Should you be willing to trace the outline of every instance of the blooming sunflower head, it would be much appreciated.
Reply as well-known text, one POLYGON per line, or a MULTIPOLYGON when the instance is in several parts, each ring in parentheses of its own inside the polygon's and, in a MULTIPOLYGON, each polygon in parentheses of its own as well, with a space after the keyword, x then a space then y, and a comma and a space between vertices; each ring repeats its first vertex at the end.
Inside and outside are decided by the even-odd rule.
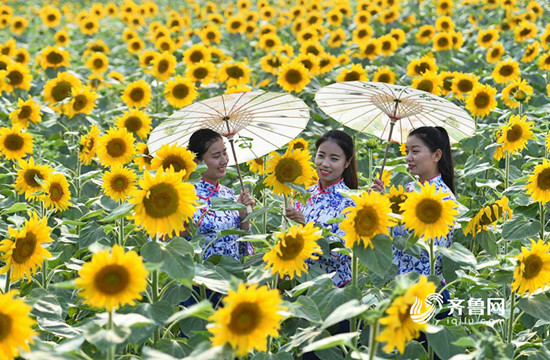
POLYGON ((506 59, 508 60, 499 61, 492 72, 492 76, 495 82, 499 84, 503 84, 513 80, 520 76, 520 69, 519 65, 516 60, 510 59, 506 59))
POLYGON ((448 194, 439 191, 436 193, 435 185, 427 183, 421 186, 421 191, 409 193, 406 200, 400 207, 403 211, 403 220, 407 228, 413 230, 416 236, 426 239, 434 239, 442 236, 446 236, 453 225, 458 211, 455 209, 457 205, 454 200, 443 200, 448 194))
POLYGON ((63 50, 58 47, 48 46, 42 50, 40 64, 43 69, 52 68, 57 68, 71 65, 70 64, 70 55, 67 50, 63 50))
POLYGON ((63 174, 58 173, 54 173, 49 176, 44 182, 43 187, 44 194, 39 197, 43 201, 45 206, 49 208, 53 208, 57 211, 63 211, 67 209, 71 205, 70 201, 71 197, 71 193, 69 189, 69 184, 66 178, 63 174))
POLYGON ((142 258, 136 252, 132 251, 125 252, 123 247, 119 245, 115 245, 110 253, 108 249, 94 254, 91 261, 84 264, 78 273, 79 277, 75 281, 76 288, 81 290, 79 295, 83 297, 86 304, 97 307, 104 307, 110 311, 126 304, 134 305, 135 301, 142 298, 142 293, 146 291, 148 271, 145 268, 142 258))
POLYGON ((296 61, 292 61, 289 63, 287 63, 282 66, 277 79, 277 83, 285 90, 291 92, 291 91, 298 92, 302 91, 305 87, 310 81, 310 75, 308 71, 305 66, 301 63, 296 61))
POLYGON ((509 120, 507 125, 503 126, 500 130, 497 140, 498 143, 503 144, 503 150, 512 153, 519 152, 526 147, 528 140, 533 139, 534 135, 532 131, 534 124, 525 120, 528 118, 526 116, 512 115, 509 120))
POLYGON ((123 92, 122 99, 128 107, 146 107, 149 103, 151 99, 151 89, 148 83, 147 83, 142 79, 129 83, 123 92))
POLYGON ((97 141, 100 133, 100 129, 96 125, 92 125, 88 134, 82 135, 79 142, 80 147, 79 154, 79 160, 83 165, 87 165, 91 164, 92 160, 95 155, 97 146, 97 141))
POLYGON ((285 309, 282 305, 282 298, 276 289, 269 290, 267 286, 250 285, 240 284, 237 290, 229 290, 228 295, 223 299, 224 306, 215 312, 210 319, 213 323, 208 329, 213 335, 212 342, 215 347, 228 344, 235 349, 238 356, 243 356, 252 350, 267 351, 267 336, 277 337, 283 317, 280 312, 285 309))
POLYGON ((394 84, 396 79, 396 75, 394 71, 388 66, 384 66, 377 69, 373 76, 373 81, 377 82, 381 82, 390 84, 394 84))
POLYGON ((529 295, 539 289, 544 289, 550 280, 550 245, 545 243, 541 240, 535 243, 532 239, 531 242, 531 249, 529 250, 523 246, 521 250, 521 254, 517 256, 518 262, 514 274, 514 280, 511 285, 512 289, 523 295, 526 291, 529 295))
POLYGON ((273 153, 273 156, 268 160, 266 172, 268 174, 264 181, 267 186, 271 187, 276 194, 292 195, 293 190, 284 183, 291 183, 297 185, 306 185, 314 175, 313 165, 310 160, 310 155, 306 151, 296 150, 295 151, 287 152, 282 156, 277 153, 273 153))
POLYGON ((309 145, 308 141, 302 138, 298 138, 289 142, 287 151, 291 151, 300 150, 307 152, 309 151, 309 145))
POLYGON ((533 174, 529 176, 528 184, 525 187, 533 200, 536 201, 541 202, 543 205, 550 201, 550 163, 547 159, 543 159, 543 163, 535 166, 533 174))
POLYGON ((214 78, 215 72, 215 66, 212 62, 200 61, 201 62, 194 63, 187 66, 185 74, 187 78, 193 82, 200 82, 206 85, 212 82, 214 78))
MULTIPOLYGON (((48 102, 52 106, 70 97, 72 92, 72 88, 77 88, 82 86, 81 81, 77 77, 72 74, 68 72, 63 72, 57 74, 56 78, 49 80, 44 86, 43 91, 43 95, 44 101, 48 102)), ((53 107, 57 111, 61 111, 61 107, 53 107)))
POLYGON ((16 125, 26 129, 29 125, 29 121, 35 124, 40 122, 42 118, 41 106, 31 97, 26 100, 18 99, 18 104, 17 108, 10 112, 10 119, 13 125, 16 125))
POLYGON ((104 166, 110 166, 123 165, 131 161, 135 151, 133 135, 126 130, 126 128, 111 128, 105 135, 99 137, 97 145, 97 154, 100 161, 104 166))
POLYGON ((258 174, 261 175, 265 174, 265 163, 264 158, 258 158, 251 160, 246 163, 249 167, 250 171, 258 174))
POLYGON ((103 183, 102 187, 104 190, 105 194, 115 201, 124 201, 136 188, 136 174, 130 169, 119 166, 115 166, 110 171, 106 171, 103 177, 103 183))
POLYGON ((151 119, 149 115, 143 110, 136 109, 132 109, 124 112, 121 116, 117 117, 115 121, 116 128, 125 128, 128 132, 141 139, 146 139, 148 135, 151 130, 151 119))
POLYGON ((337 82, 356 81, 367 81, 368 79, 367 72, 361 64, 353 64, 349 69, 343 68, 340 72, 337 78, 337 82))
POLYGON ((155 170, 162 167, 165 171, 172 167, 175 172, 181 172, 185 180, 188 180, 190 175, 195 169, 197 165, 194 160, 195 155, 185 147, 180 146, 177 144, 165 144, 156 152, 151 162, 152 169, 155 170))
POLYGON ((431 93, 435 95, 441 95, 441 87, 443 84, 442 80, 437 72, 425 71, 422 75, 413 79, 411 87, 420 90, 431 93))
POLYGON ((30 200, 36 197, 35 193, 43 188, 41 182, 47 180, 53 169, 46 165, 40 165, 35 163, 33 158, 31 156, 28 161, 21 159, 17 162, 21 170, 17 170, 17 174, 15 182, 15 190, 20 194, 25 194, 25 198, 30 200))
POLYGON ((178 75, 173 79, 167 82, 165 86, 165 96, 167 101, 174 107, 179 108, 183 107, 192 103, 198 95, 194 84, 188 79, 180 75, 178 75))
POLYGON ((478 83, 470 93, 466 101, 466 109, 474 116, 484 117, 490 114, 497 106, 497 102, 495 98, 496 94, 496 89, 488 85, 479 85, 478 83))
POLYGON ((3 324, 2 329, 2 346, 0 346, 0 358, 5 359, 13 359, 18 357, 20 350, 27 352, 31 351, 29 345, 34 343, 32 338, 37 335, 33 329, 35 322, 30 316, 32 310, 31 306, 26 304, 23 299, 16 298, 17 291, 13 290, 6 293, 0 294, 0 323, 3 324))
POLYGON ((23 158, 25 155, 33 152, 33 137, 29 133, 23 132, 17 125, 11 128, 4 127, 0 128, 0 154, 9 160, 23 158))
POLYGON ((175 73, 176 69, 177 61, 175 56, 170 52, 166 51, 161 54, 156 56, 151 63, 151 72, 156 79, 164 81, 171 77, 175 73))

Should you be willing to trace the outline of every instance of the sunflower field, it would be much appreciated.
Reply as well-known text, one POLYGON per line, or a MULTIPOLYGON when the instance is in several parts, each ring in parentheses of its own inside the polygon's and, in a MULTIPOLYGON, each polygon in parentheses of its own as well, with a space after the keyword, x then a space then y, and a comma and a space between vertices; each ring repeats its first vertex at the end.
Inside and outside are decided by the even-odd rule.
MULTIPOLYGON (((40 1, 2 0, 0 10, 0 359, 271 359, 550 359, 550 256, 548 203, 550 199, 550 3, 545 0, 251 0, 40 1), (288 201, 307 202, 306 188, 317 182, 312 160, 315 139, 328 130, 343 127, 320 110, 313 99, 319 88, 333 83, 359 80, 404 85, 438 95, 467 110, 475 120, 476 134, 452 145, 458 204, 446 202, 427 185, 407 194, 402 187, 414 179, 407 170, 403 146, 392 142, 383 176, 387 191, 382 194, 367 191, 378 172, 386 143, 376 137, 346 129, 356 141, 360 189, 347 194, 357 205, 333 221, 347 234, 334 242, 330 229, 288 221, 283 210, 288 201), (254 246, 254 254, 238 260, 220 254, 204 260, 205 240, 189 222, 204 203, 197 198, 194 187, 205 170, 183 146, 164 146, 151 157, 146 143, 151 130, 183 106, 222 94, 262 90, 291 93, 309 105, 311 118, 301 137, 266 157, 238 165, 255 201, 248 230, 223 230, 218 236, 237 235, 254 246), (392 260, 392 247, 417 257, 423 252, 442 259, 442 277, 407 273, 398 275, 392 260), (352 281, 340 288, 311 260, 333 254, 352 257, 352 281), (412 320, 416 301, 447 290, 452 298, 426 323, 412 320), (434 246, 434 238, 444 235, 454 223, 454 238, 451 247, 434 246), (402 222, 415 232, 409 236, 390 236, 389 227, 402 222), (281 172, 281 161, 294 164, 281 172)), ((231 166, 222 183, 240 194, 236 169, 231 166)), ((211 210, 235 210, 244 207, 235 201, 213 202, 211 210)))

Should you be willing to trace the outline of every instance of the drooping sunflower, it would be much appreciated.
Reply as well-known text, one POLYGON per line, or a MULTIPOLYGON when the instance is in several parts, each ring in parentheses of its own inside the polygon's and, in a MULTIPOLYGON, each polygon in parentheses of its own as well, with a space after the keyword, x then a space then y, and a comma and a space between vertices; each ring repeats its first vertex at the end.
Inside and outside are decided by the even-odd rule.
POLYGON ((164 81, 171 77, 175 73, 177 62, 176 57, 169 52, 164 52, 157 56, 152 60, 151 65, 151 73, 156 79, 164 81))
POLYGON ((298 150, 293 151, 288 151, 282 156, 274 152, 266 164, 266 170, 267 176, 264 180, 264 184, 272 188, 274 193, 284 195, 291 195, 294 191, 284 183, 291 183, 297 185, 305 185, 309 183, 315 172, 313 165, 310 160, 310 155, 306 151, 298 150))
POLYGON ((60 48, 56 46, 48 46, 42 50, 40 60, 40 64, 43 69, 52 68, 56 69, 57 68, 70 66, 70 55, 68 51, 60 48))
POLYGON ((167 170, 172 167, 176 173, 182 172, 184 180, 188 180, 191 174, 196 169, 196 164, 194 160, 195 155, 185 147, 180 146, 176 144, 168 145, 170 144, 164 144, 156 153, 151 162, 151 168, 154 170, 161 168, 167 170))
POLYGON ((187 66, 185 74, 188 79, 194 82, 199 82, 202 84, 206 85, 212 82, 216 73, 215 65, 211 62, 199 61, 201 62, 191 64, 187 66))
POLYGON ((83 297, 86 304, 96 307, 104 307, 109 311, 116 309, 123 305, 134 305, 136 301, 142 298, 142 293, 146 291, 148 270, 144 266, 142 257, 133 251, 125 252, 123 247, 117 244, 112 249, 111 253, 107 250, 101 251, 94 254, 91 261, 84 264, 78 273, 79 277, 75 281, 76 288, 80 290, 79 295, 83 297))
POLYGON ((92 125, 88 134, 81 136, 79 143, 80 147, 79 154, 79 161, 84 165, 90 165, 94 156, 95 156, 97 147, 97 143, 100 133, 100 129, 96 125, 92 125))
POLYGON ((151 89, 148 83, 141 79, 136 81, 135 81, 128 84, 123 92, 122 99, 128 107, 147 107, 151 99, 151 89))
POLYGON ((11 93, 18 88, 27 91, 30 89, 33 77, 30 70, 27 66, 17 62, 12 62, 6 66, 6 70, 0 72, 0 84, 1 90, 11 93))
POLYGON ((291 280, 296 276, 301 276, 302 272, 307 273, 307 268, 306 259, 319 259, 313 254, 322 252, 316 241, 322 237, 320 229, 316 228, 312 222, 308 222, 305 226, 300 224, 292 226, 286 231, 275 234, 278 241, 276 245, 262 257, 266 264, 265 269, 271 268, 272 274, 278 274, 281 278, 288 274, 291 280))
POLYGON ((130 169, 119 166, 112 167, 110 171, 106 171, 103 177, 103 183, 102 187, 105 194, 115 201, 124 201, 136 188, 136 174, 130 169))
POLYGON ((151 130, 151 119, 149 115, 145 111, 137 109, 131 109, 131 110, 123 112, 123 114, 115 119, 115 123, 116 127, 121 128, 125 128, 128 132, 141 139, 146 139, 148 135, 151 130))
POLYGON ((293 91, 298 93, 298 92, 302 91, 311 80, 310 75, 308 71, 304 65, 296 61, 292 61, 288 63, 283 65, 277 79, 277 83, 285 90, 289 92, 293 91))
POLYGON ((359 196, 351 196, 355 203, 355 207, 347 207, 341 213, 347 217, 341 223, 340 227, 345 233, 346 247, 351 249, 355 245, 366 247, 375 248, 370 240, 379 234, 388 234, 388 227, 392 225, 393 221, 389 215, 392 211, 389 199, 383 195, 377 192, 364 192, 359 196))
POLYGON ((149 153, 149 150, 146 143, 138 143, 136 147, 136 155, 134 159, 135 164, 137 165, 139 169, 143 169, 147 171, 151 170, 151 165, 152 157, 149 153))
POLYGON ((54 209, 57 211, 64 211, 71 205, 70 201, 71 197, 71 193, 69 189, 69 184, 66 178, 63 174, 57 173, 53 173, 45 180, 43 186, 43 190, 45 194, 39 196, 39 199, 44 202, 45 207, 54 209))
POLYGON ((24 132, 16 125, 11 128, 5 127, 0 127, 0 154, 9 160, 16 159, 20 159, 33 152, 33 138, 31 134, 24 132))
POLYGON ((18 100, 17 108, 10 112, 9 116, 12 124, 20 127, 26 129, 29 125, 29 121, 35 124, 39 123, 42 119, 41 107, 31 96, 26 100, 22 100, 20 97, 18 100))
POLYGON ((81 87, 72 89, 72 97, 70 101, 64 106, 64 114, 65 112, 70 120, 73 117, 78 114, 90 114, 95 107, 95 102, 98 96, 99 95, 88 86, 81 87))
POLYGON ((134 206, 133 214, 130 218, 135 222, 138 227, 144 228, 147 233, 152 236, 166 234, 169 238, 173 234, 177 236, 181 231, 185 231, 185 223, 192 217, 196 209, 198 199, 193 185, 183 181, 183 172, 176 173, 171 167, 167 172, 162 169, 158 169, 154 177, 148 172, 145 172, 143 177, 139 181, 140 190, 136 190, 128 201, 136 206, 134 206))
POLYGON ((428 282, 426 276, 420 276, 419 282, 407 289, 404 294, 395 298, 390 306, 386 311, 386 316, 380 319, 379 323, 385 326, 381 333, 377 336, 377 340, 386 343, 383 349, 384 352, 389 353, 396 349, 403 354, 406 345, 411 341, 419 336, 420 332, 426 330, 428 326, 426 323, 417 323, 411 319, 411 307, 416 303, 418 299, 422 300, 420 314, 428 311, 429 307, 425 300, 428 296, 436 291, 436 286, 433 282, 428 282))
POLYGON ((12 360, 18 358, 20 350, 30 352, 29 344, 35 343, 32 338, 37 335, 33 329, 35 322, 30 316, 32 310, 31 306, 26 304, 21 298, 16 298, 17 290, 12 290, 6 293, 0 294, 0 318, 3 325, 3 336, 0 342, 0 358, 8 360, 12 360))
POLYGON ((169 81, 165 85, 165 98, 172 106, 176 108, 180 108, 190 104, 194 101, 198 94, 193 83, 186 78, 178 74, 175 78, 169 81))
POLYGON ((382 66, 377 69, 373 76, 373 81, 376 82, 381 82, 390 84, 394 84, 396 79, 396 75, 394 71, 388 66, 382 66))
MULTIPOLYGON (((56 78, 50 80, 44 85, 43 94, 44 101, 48 103, 53 106, 59 102, 62 101, 70 96, 73 88, 81 87, 82 85, 81 81, 77 77, 72 74, 68 72, 63 72, 57 74, 56 78)), ((61 111, 61 107, 53 107, 57 111, 61 111)))
POLYGON ((368 79, 367 71, 363 67, 361 64, 353 64, 349 69, 345 68, 341 70, 337 77, 336 82, 354 81, 367 81, 368 79))
POLYGON ((236 356, 243 356, 255 349, 259 351, 267 351, 267 336, 277 337, 279 334, 280 324, 284 317, 279 312, 286 309, 282 306, 282 299, 277 289, 269 290, 267 286, 250 285, 240 284, 237 291, 229 290, 223 301, 224 306, 215 312, 210 319, 213 323, 208 330, 213 334, 212 343, 215 347, 229 343, 236 351, 236 356))
POLYGON ((261 175, 265 174, 265 163, 263 158, 258 158, 245 162, 249 166, 249 170, 254 173, 258 173, 256 174, 261 175))
POLYGON ((401 215, 405 210, 401 209, 401 205, 407 198, 407 193, 401 185, 396 188, 395 186, 391 186, 389 193, 386 195, 390 203, 391 212, 395 214, 401 215))
POLYGON ((520 76, 520 69, 519 65, 516 60, 510 59, 506 59, 508 60, 499 61, 492 72, 492 76, 495 82, 499 84, 503 84, 511 81, 520 76))
POLYGON ((52 242, 50 235, 51 228, 47 226, 47 222, 45 218, 39 219, 37 214, 33 213, 29 219, 25 222, 24 227, 20 230, 8 227, 8 237, 0 242, 1 259, 6 264, 0 269, 0 273, 4 274, 11 270, 11 281, 14 282, 26 277, 27 281, 31 281, 32 277, 41 266, 44 260, 52 256, 50 252, 43 247, 44 243, 52 242))
POLYGON ((435 185, 427 183, 421 186, 421 192, 412 192, 408 194, 407 199, 401 206, 403 213, 403 220, 407 228, 413 230, 416 236, 420 237, 424 237, 425 240, 439 237, 446 236, 453 225, 458 211, 455 209, 457 205, 454 200, 443 200, 448 194, 444 193, 440 191, 436 192, 435 185))
POLYGON ((31 200, 37 197, 32 194, 42 189, 41 185, 36 179, 42 182, 47 180, 49 176, 53 171, 53 169, 46 165, 41 165, 35 164, 34 160, 31 156, 28 161, 21 159, 17 161, 20 168, 17 172, 15 183, 15 190, 20 194, 24 193, 27 200, 31 200))
POLYGON ((486 230, 488 226, 493 224, 505 216, 507 216, 509 220, 512 217, 513 213, 512 209, 509 206, 509 200, 505 195, 502 198, 492 203, 481 208, 477 214, 470 220, 464 233, 466 235, 471 233, 474 238, 482 229, 486 230))
POLYGON ((287 151, 291 151, 300 150, 305 151, 307 154, 309 151, 309 145, 308 141, 302 138, 298 138, 289 142, 288 145, 287 151))
POLYGON ((502 101, 510 108, 513 109, 519 107, 520 103, 527 102, 530 98, 533 93, 533 88, 529 85, 525 79, 517 78, 511 82, 502 90, 501 97, 502 101))
POLYGON ((528 122, 526 116, 512 115, 506 125, 502 127, 497 140, 498 143, 502 144, 502 150, 511 153, 521 152, 522 149, 526 148, 528 140, 534 139, 534 135, 532 129, 534 126, 533 122, 528 122))
POLYGON ((543 159, 543 163, 535 166, 533 173, 529 177, 528 183, 525 187, 533 200, 536 201, 541 202, 543 205, 550 201, 550 163, 547 159, 543 159))
POLYGON ((478 84, 479 77, 473 74, 469 73, 463 73, 459 72, 456 73, 451 85, 452 92, 460 99, 464 97, 464 95, 470 94, 473 90, 478 84))
POLYGON ((477 84, 471 92, 466 100, 466 109, 474 116, 484 117, 490 114, 497 106, 497 102, 495 98, 497 90, 489 85, 483 85, 477 84))
POLYGON ((425 91, 431 93, 435 95, 441 95, 441 87, 443 84, 442 80, 436 72, 426 71, 419 77, 416 77, 413 79, 411 87, 420 90, 425 91))
POLYGON ((107 131, 107 134, 100 137, 97 142, 97 155, 103 166, 121 166, 131 161, 134 154, 135 154, 134 139, 133 135, 126 130, 126 128, 112 128, 107 131))
POLYGON ((546 285, 550 282, 550 256, 549 252, 550 248, 550 244, 545 244, 542 239, 536 242, 531 239, 531 251, 524 247, 521 248, 521 254, 516 257, 518 260, 518 264, 514 272, 514 280, 511 285, 513 291, 517 291, 521 296, 525 293, 531 294, 540 289, 544 289, 546 285))
POLYGON ((227 82, 227 86, 232 86, 245 85, 249 82, 251 70, 249 66, 244 62, 224 62, 219 70, 218 75, 219 81, 223 82, 227 82))

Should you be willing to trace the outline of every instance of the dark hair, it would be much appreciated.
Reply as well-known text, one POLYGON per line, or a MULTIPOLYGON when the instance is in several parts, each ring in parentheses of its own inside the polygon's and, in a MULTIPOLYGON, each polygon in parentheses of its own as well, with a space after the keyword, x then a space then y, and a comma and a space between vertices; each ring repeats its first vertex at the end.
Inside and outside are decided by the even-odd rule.
POLYGON ((188 146, 188 150, 195 153, 196 159, 202 160, 203 155, 207 152, 209 148, 218 138, 222 138, 220 134, 210 129, 205 128, 195 131, 190 137, 188 146))
POLYGON ((451 150, 449 137, 447 131, 443 128, 438 126, 434 127, 428 126, 417 128, 410 132, 409 136, 417 136, 429 149, 432 153, 440 149, 442 153, 441 158, 438 163, 438 169, 441 174, 443 181, 455 195, 454 176, 454 167, 451 150))
POLYGON ((336 143, 343 151, 346 157, 346 161, 350 161, 350 164, 345 168, 342 176, 346 185, 351 189, 358 189, 357 163, 355 153, 355 148, 353 139, 350 135, 343 131, 337 130, 330 130, 315 142, 316 149, 318 149, 320 145, 326 141, 330 140, 336 143))

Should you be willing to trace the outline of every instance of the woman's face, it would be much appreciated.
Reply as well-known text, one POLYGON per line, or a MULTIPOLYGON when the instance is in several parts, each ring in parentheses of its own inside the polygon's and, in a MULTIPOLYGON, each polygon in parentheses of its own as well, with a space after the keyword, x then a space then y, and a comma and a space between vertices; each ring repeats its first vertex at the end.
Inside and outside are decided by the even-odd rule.
POLYGON ((226 175, 226 169, 229 159, 224 142, 221 138, 219 138, 213 142, 203 156, 202 160, 207 166, 207 170, 203 174, 203 178, 208 181, 215 183, 220 179, 226 175))
POLYGON ((317 173, 323 188, 333 184, 340 180, 346 167, 349 166, 350 161, 346 161, 346 157, 344 152, 340 146, 335 142, 331 140, 327 140, 321 144, 317 150, 315 160, 315 164, 317 168, 317 173))
POLYGON ((406 152, 406 159, 409 170, 413 175, 419 176, 420 180, 423 181, 427 180, 435 176, 439 173, 438 168, 438 163, 441 157, 441 150, 432 153, 428 147, 424 143, 421 139, 414 135, 407 137, 406 152))

